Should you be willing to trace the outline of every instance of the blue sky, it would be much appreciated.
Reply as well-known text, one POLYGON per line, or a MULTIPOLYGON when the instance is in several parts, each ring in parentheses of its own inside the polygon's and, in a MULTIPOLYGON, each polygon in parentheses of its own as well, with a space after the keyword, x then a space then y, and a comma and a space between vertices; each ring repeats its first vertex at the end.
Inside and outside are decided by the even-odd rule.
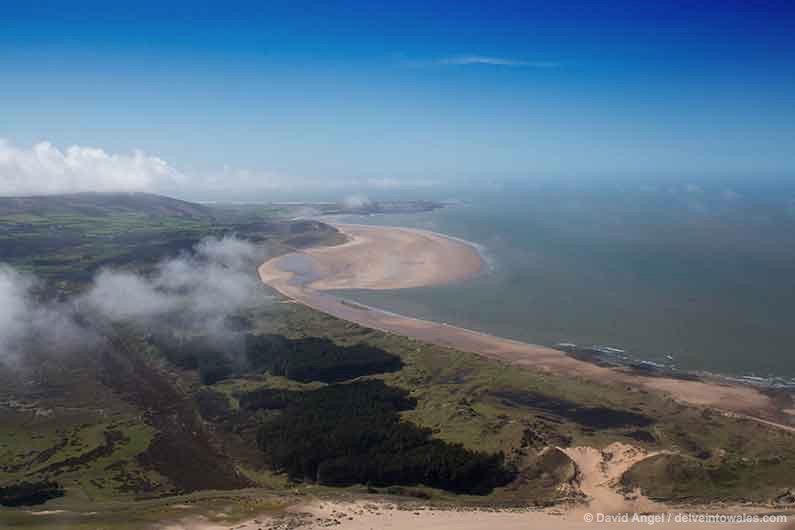
POLYGON ((441 183, 482 183, 501 179, 724 176, 793 178, 795 167, 795 4, 787 1, 635 1, 571 2, 275 2, 137 2, 118 6, 111 2, 5 2, 0 8, 0 179, 6 178, 5 194, 43 174, 51 189, 59 189, 52 165, 91 167, 69 179, 87 187, 101 171, 91 166, 98 148, 106 171, 135 172, 141 183, 169 175, 171 189, 220 187, 224 184, 275 189, 298 187, 424 188, 441 183), (12 180, 8 172, 28 172, 12 180), (66 153, 73 144, 84 150, 66 153))

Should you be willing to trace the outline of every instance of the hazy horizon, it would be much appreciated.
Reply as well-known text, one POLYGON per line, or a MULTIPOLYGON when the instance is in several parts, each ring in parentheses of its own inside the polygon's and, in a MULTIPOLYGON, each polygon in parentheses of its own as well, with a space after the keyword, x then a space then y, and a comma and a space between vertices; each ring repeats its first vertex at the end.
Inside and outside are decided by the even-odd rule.
POLYGON ((553 346, 558 342, 619 347, 638 358, 669 364, 673 361, 681 369, 718 373, 795 378, 795 364, 790 353, 795 334, 788 321, 795 308, 795 280, 791 273, 795 255, 795 194, 770 186, 702 187, 690 184, 658 189, 618 187, 567 188, 560 186, 514 187, 500 192, 480 193, 465 205, 420 214, 353 217, 356 222, 424 228, 463 238, 481 245, 495 268, 477 279, 449 285, 385 291, 356 291, 344 293, 357 301, 406 315, 453 324, 519 340, 553 346))

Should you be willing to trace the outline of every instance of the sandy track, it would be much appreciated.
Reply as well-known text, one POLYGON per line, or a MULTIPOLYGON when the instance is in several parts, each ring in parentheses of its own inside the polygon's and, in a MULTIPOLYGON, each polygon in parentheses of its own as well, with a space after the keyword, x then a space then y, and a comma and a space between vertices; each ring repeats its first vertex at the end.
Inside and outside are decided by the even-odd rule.
MULTIPOLYGON (((263 516, 241 523, 225 523, 211 522, 201 518, 193 518, 162 526, 160 530, 284 530, 336 528, 340 530, 366 530, 383 529, 406 530, 420 529, 427 530, 504 530, 551 529, 559 530, 614 529, 638 530, 647 529, 651 526, 648 522, 586 522, 587 514, 594 515, 598 513, 614 515, 620 512, 591 511, 530 510, 471 510, 467 509, 445 510, 409 505, 400 506, 390 503, 361 500, 353 502, 321 500, 315 500, 295 507, 285 516, 275 517, 263 516)), ((792 528, 786 523, 680 523, 673 520, 654 523, 653 527, 686 530, 707 530, 733 528, 747 529, 763 527, 772 530, 792 528)), ((676 512, 656 512, 664 519, 670 514, 675 518, 676 512)), ((743 513, 737 510, 728 510, 722 513, 743 513)), ((760 513, 753 510, 745 513, 760 513)), ((629 518, 635 513, 630 511, 629 518)))
MULTIPOLYGON (((300 509, 305 513, 309 513, 312 518, 307 528, 315 529, 333 526, 342 530, 360 530, 387 529, 406 530, 419 528, 429 530, 520 530, 553 528, 557 530, 580 530, 602 528, 635 530, 650 527, 649 522, 621 522, 617 523, 599 522, 585 522, 586 513, 604 513, 615 514, 619 512, 589 512, 549 510, 440 510, 420 507, 416 509, 385 504, 374 504, 360 501, 355 503, 329 502, 316 502, 300 509)), ((659 522, 653 527, 676 528, 683 530, 727 528, 726 524, 659 522)), ((733 528, 760 528, 761 524, 729 524, 733 528)), ((762 525, 769 529, 785 528, 786 523, 762 525)), ((665 517, 668 512, 659 512, 665 517)))
MULTIPOLYGON (((484 265, 476 250, 466 243, 425 231, 352 225, 336 225, 350 238, 344 245, 312 249, 271 259, 258 269, 261 279, 284 295, 315 309, 364 326, 474 353, 533 370, 540 370, 666 392, 682 401, 722 408, 736 414, 765 415, 776 410, 768 398, 751 388, 698 382, 643 377, 578 361, 555 349, 510 340, 453 326, 398 315, 339 298, 323 291, 333 289, 390 289, 425 286, 464 280, 480 273, 484 265)), ((544 528, 560 530, 583 530, 596 527, 630 529, 649 528, 648 522, 608 523, 588 523, 585 519, 588 513, 665 513, 669 508, 637 494, 628 498, 617 491, 616 482, 630 466, 653 455, 637 447, 616 443, 601 451, 590 447, 566 448, 565 452, 577 463, 580 490, 587 496, 585 504, 574 509, 522 510, 441 510, 424 507, 399 507, 389 503, 326 501, 312 501, 294 508, 290 516, 262 524, 253 522, 234 526, 239 530, 300 527, 310 529, 334 527, 344 530, 385 529, 409 530, 414 528, 474 530, 544 528)), ((680 523, 672 522, 653 525, 684 530, 725 528, 726 524, 680 523)), ((199 525, 195 523, 184 528, 207 530, 222 530, 220 525, 199 525)), ((757 528, 758 524, 732 524, 734 528, 757 528)), ((783 528, 782 524, 766 524, 765 528, 783 528)))
POLYGON ((640 447, 616 442, 600 450, 588 446, 571 447, 562 449, 576 464, 578 472, 579 489, 586 497, 587 506, 573 511, 581 516, 588 512, 615 513, 652 513, 664 511, 666 506, 651 500, 637 492, 628 497, 621 493, 619 482, 624 473, 636 464, 661 452, 650 452, 640 447))
POLYGON ((715 381, 704 382, 642 376, 623 370, 601 367, 574 359, 555 349, 507 339, 454 326, 399 315, 338 298, 322 291, 341 288, 388 289, 425 286, 464 280, 482 272, 483 261, 471 245, 442 235, 413 229, 340 224, 335 226, 349 237, 349 242, 339 246, 315 248, 269 260, 258 269, 262 281, 288 297, 317 310, 364 326, 410 337, 431 343, 474 353, 529 369, 630 387, 663 392, 684 403, 714 408, 753 419, 763 418, 764 424, 794 430, 791 426, 780 424, 782 416, 771 399, 754 388, 715 381), (297 254, 308 260, 312 269, 310 274, 294 272, 289 263, 297 254))
MULTIPOLYGON (((661 391, 688 403, 715 407, 738 414, 772 417, 776 410, 768 398, 752 388, 719 384, 644 377, 575 360, 554 349, 505 339, 453 326, 397 315, 336 297, 322 291, 333 289, 390 289, 425 286, 464 280, 481 272, 484 264, 475 249, 463 242, 428 232, 407 229, 337 225, 350 239, 340 246, 312 249, 275 258, 261 265, 259 273, 262 280, 289 298, 325 313, 369 327, 471 352, 526 368, 661 391), (296 257, 302 258, 298 266, 290 261, 296 257)), ((627 498, 616 490, 616 481, 632 465, 655 454, 633 446, 616 443, 602 450, 586 447, 566 448, 565 452, 577 463, 580 490, 586 495, 586 503, 573 509, 519 510, 442 510, 419 506, 399 506, 383 501, 353 501, 309 500, 292 508, 286 516, 271 518, 266 516, 233 525, 192 518, 167 526, 167 530, 256 530, 266 528, 299 528, 316 529, 334 527, 344 530, 385 529, 407 530, 415 528, 473 530, 545 528, 560 530, 583 530, 591 528, 632 529, 649 528, 649 522, 587 522, 590 514, 647 513, 667 514, 672 509, 636 494, 627 498)), ((682 523, 670 521, 654 523, 654 527, 675 528, 686 530, 727 528, 725 523, 682 523)), ((735 528, 760 528, 758 523, 731 524, 735 528)), ((786 523, 764 524, 764 528, 789 528, 786 523)))

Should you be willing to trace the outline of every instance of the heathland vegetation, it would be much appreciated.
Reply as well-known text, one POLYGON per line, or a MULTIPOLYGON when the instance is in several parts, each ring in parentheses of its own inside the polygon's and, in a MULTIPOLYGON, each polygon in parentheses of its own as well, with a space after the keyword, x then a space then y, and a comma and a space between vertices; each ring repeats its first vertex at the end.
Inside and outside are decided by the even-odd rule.
MULTIPOLYGON (((330 493, 335 486, 348 486, 347 491, 420 495, 434 502, 451 501, 491 505, 546 504, 576 498, 576 468, 566 453, 549 448, 602 447, 617 441, 662 454, 630 467, 621 482, 655 497, 685 501, 744 500, 762 502, 786 498, 795 462, 795 443, 790 432, 707 409, 683 405, 668 396, 522 370, 474 355, 364 328, 297 305, 275 302, 267 289, 259 284, 255 293, 263 303, 231 308, 222 319, 190 321, 193 314, 183 308, 146 322, 79 322, 98 338, 66 353, 44 340, 29 341, 23 353, 0 365, 0 487, 5 499, 40 500, 55 508, 187 495, 193 500, 220 490, 236 491, 256 487, 278 492, 290 490, 330 493)), ((146 197, 139 206, 90 196, 51 216, 45 207, 4 211, 0 243, 18 249, 6 259, 17 269, 36 273, 42 281, 34 286, 35 300, 55 300, 68 308, 73 297, 90 291, 97 270, 121 267, 144 278, 134 285, 162 285, 145 281, 167 257, 192 252, 203 236, 233 234, 277 254, 301 244, 335 244, 342 239, 334 229, 315 221, 288 221, 276 209, 191 207, 146 197), (61 234, 75 234, 70 244, 59 243, 61 234), (83 201, 97 203, 89 212, 83 201)), ((42 525, 49 519, 30 517, 19 524, 42 525)))
MULTIPOLYGON (((388 386, 378 379, 344 384, 336 384, 309 391, 279 391, 269 400, 259 391, 257 403, 280 412, 259 427, 258 441, 273 471, 285 472, 293 479, 315 481, 322 484, 342 486, 365 483, 381 487, 395 485, 423 485, 460 493, 485 494, 511 481, 515 473, 506 467, 503 455, 469 450, 460 445, 432 438, 432 431, 401 420, 399 412, 415 408, 416 403, 405 390, 388 386)), ((249 408, 254 400, 246 400, 249 408)))

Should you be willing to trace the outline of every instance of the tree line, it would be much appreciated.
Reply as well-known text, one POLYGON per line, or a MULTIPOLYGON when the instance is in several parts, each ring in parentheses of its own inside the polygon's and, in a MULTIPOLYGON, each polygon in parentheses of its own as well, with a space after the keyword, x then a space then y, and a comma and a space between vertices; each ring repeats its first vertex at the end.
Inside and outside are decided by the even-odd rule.
POLYGON ((282 411, 264 423, 258 432, 258 442, 272 470, 287 473, 293 480, 306 480, 327 485, 342 486, 359 483, 377 486, 404 485, 424 485, 460 493, 485 494, 513 479, 515 471, 507 466, 503 455, 469 450, 460 445, 432 438, 432 430, 401 420, 399 412, 415 408, 416 402, 404 390, 386 385, 379 379, 343 384, 337 384, 311 391, 262 391, 249 398, 241 397, 241 404, 250 407, 261 406, 282 411))

